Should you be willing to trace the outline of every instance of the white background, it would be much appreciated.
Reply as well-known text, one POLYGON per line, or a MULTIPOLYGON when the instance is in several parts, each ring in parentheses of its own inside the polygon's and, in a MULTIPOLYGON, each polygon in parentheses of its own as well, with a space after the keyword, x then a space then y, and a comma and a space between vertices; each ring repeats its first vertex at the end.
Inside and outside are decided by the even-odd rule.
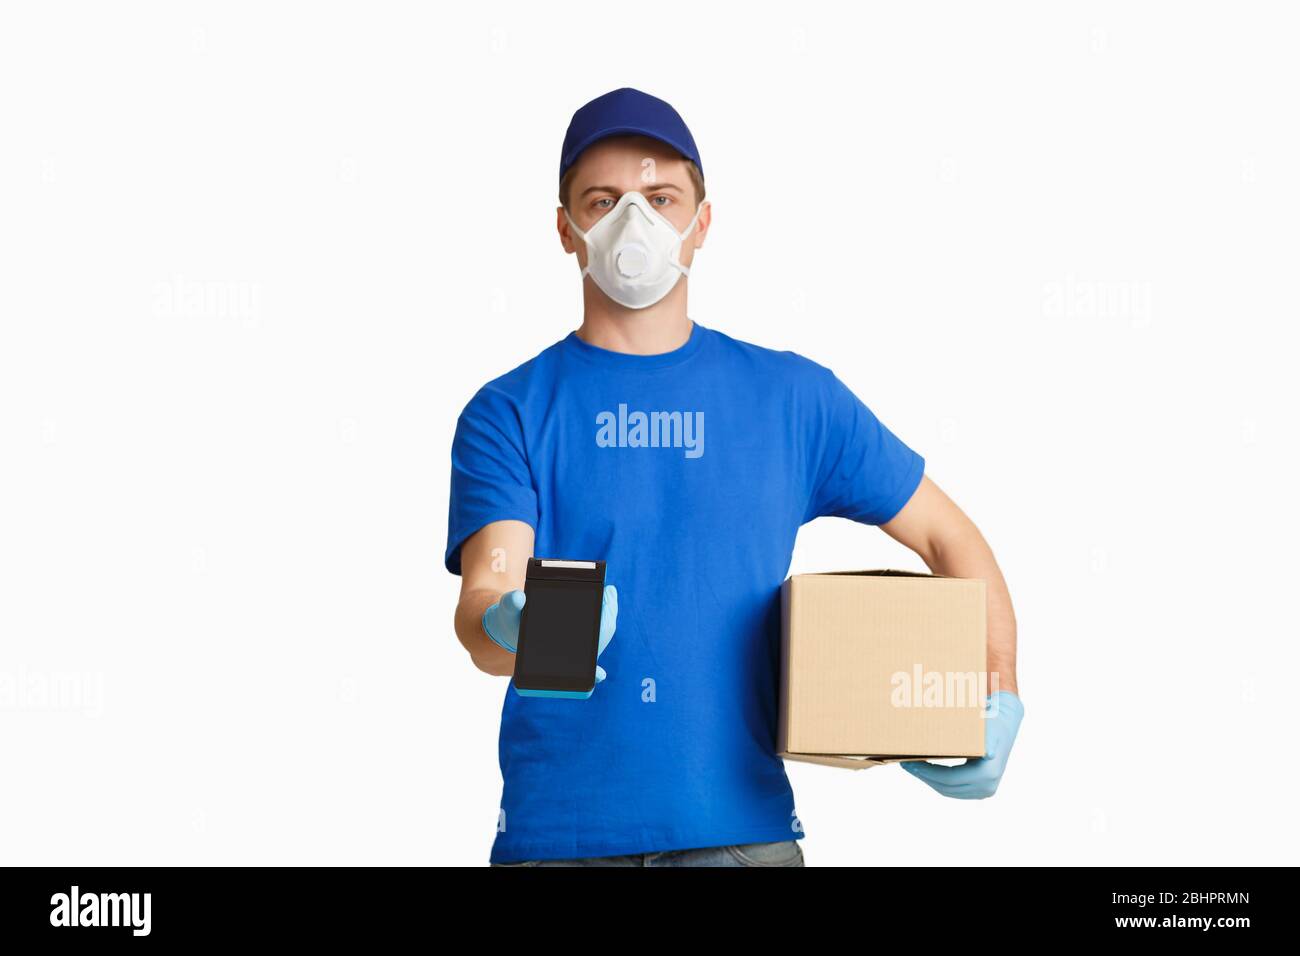
MULTIPOLYGON (((560 338, 580 322, 579 276, 554 237, 556 163, 568 116, 591 96, 632 84, 680 108, 701 147, 715 224, 691 278, 691 315, 705 325, 826 363, 928 461, 929 472, 978 522, 1000 557, 1018 609, 1024 725, 998 796, 976 802, 946 800, 895 767, 859 772, 790 765, 809 864, 1295 863, 1296 581, 1295 325, 1300 316, 1296 26, 1283 4, 853 5, 229 4, 5 4, 0 31, 0 862, 38 864, 315 863, 486 863, 501 794, 495 747, 505 682, 476 672, 451 631, 458 580, 443 570, 451 430, 477 386, 560 338)), ((792 570, 921 565, 876 529, 825 519, 802 530, 792 570)))

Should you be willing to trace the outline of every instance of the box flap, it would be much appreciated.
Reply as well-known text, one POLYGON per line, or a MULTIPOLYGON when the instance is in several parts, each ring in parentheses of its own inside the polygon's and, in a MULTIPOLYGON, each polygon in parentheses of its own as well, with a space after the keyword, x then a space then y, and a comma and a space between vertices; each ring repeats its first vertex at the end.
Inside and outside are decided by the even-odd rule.
POLYGON ((863 757, 859 758, 831 755, 806 754, 782 752, 777 755, 784 759, 827 766, 859 770, 882 765, 880 761, 863 757))
POLYGON ((892 763, 930 759, 926 757, 908 756, 862 756, 781 752, 777 755, 784 759, 821 765, 858 770, 892 763))
POLYGON ((848 570, 824 572, 816 572, 798 575, 793 577, 849 576, 884 577, 937 578, 947 577, 930 573, 890 569, 865 569, 863 570, 848 570))

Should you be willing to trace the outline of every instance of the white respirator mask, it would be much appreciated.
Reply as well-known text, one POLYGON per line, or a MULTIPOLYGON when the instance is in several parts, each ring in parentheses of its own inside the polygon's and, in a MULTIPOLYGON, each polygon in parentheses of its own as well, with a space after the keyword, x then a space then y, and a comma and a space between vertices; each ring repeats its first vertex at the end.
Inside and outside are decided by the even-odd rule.
POLYGON ((642 309, 655 304, 670 292, 680 277, 689 275, 689 269, 679 262, 681 244, 694 229, 704 204, 700 203, 689 225, 681 233, 637 191, 623 193, 614 207, 587 232, 583 232, 565 211, 570 227, 587 245, 587 264, 581 275, 590 275, 597 286, 613 301, 630 309, 642 309))

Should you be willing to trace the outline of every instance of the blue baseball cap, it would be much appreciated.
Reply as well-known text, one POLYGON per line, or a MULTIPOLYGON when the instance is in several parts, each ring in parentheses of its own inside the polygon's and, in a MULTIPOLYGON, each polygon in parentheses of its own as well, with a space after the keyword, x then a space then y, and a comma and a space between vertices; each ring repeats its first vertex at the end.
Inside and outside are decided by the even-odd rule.
POLYGON ((697 147, 687 126, 675 109, 665 101, 632 88, 622 88, 605 94, 587 103, 574 113, 564 139, 559 175, 561 179, 585 150, 599 140, 616 135, 643 135, 663 142, 694 163, 703 172, 697 147))

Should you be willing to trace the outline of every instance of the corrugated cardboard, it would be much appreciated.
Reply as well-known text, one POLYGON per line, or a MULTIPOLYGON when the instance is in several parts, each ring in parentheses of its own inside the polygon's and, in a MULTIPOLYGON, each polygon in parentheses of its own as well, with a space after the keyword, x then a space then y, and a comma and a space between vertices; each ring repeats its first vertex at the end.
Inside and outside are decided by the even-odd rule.
POLYGON ((984 705, 986 660, 986 594, 984 581, 885 570, 794 575, 782 587, 782 632, 778 754, 787 759, 857 769, 910 759, 983 756, 985 740, 984 705), (946 688, 946 693, 935 693, 936 679, 946 688))

